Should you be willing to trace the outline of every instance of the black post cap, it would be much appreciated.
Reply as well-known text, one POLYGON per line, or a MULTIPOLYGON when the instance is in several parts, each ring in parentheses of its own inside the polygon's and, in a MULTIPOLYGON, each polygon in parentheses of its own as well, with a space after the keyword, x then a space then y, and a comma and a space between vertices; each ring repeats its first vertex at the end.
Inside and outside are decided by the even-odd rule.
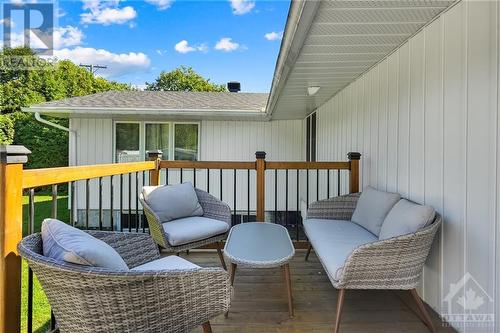
POLYGON ((21 145, 0 145, 0 163, 7 164, 25 164, 28 160, 28 156, 32 152, 25 147, 21 145))
POLYGON ((162 151, 160 150, 150 150, 152 151, 147 151, 148 158, 149 157, 153 157, 160 156, 162 155, 162 151))
POLYGON ((262 151, 257 151, 255 154, 256 158, 259 159, 265 159, 266 155, 266 152, 262 151))
POLYGON ((349 160, 360 160, 361 156, 362 155, 358 152, 349 152, 347 155, 349 160))

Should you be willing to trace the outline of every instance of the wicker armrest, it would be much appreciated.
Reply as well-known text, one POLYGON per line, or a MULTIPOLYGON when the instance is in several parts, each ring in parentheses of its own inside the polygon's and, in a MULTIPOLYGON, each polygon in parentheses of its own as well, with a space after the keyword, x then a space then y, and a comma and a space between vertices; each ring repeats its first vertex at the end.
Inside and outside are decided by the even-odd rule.
POLYGON ((204 214, 202 215, 205 217, 214 219, 219 220, 225 222, 231 227, 231 210, 228 204, 218 199, 212 195, 205 191, 196 188, 195 190, 198 197, 199 202, 203 209, 204 214))
POLYGON ((168 241, 163 230, 162 222, 158 216, 149 206, 146 202, 142 193, 139 193, 139 199, 141 204, 143 208, 144 216, 145 214, 147 220, 150 233, 155 242, 159 245, 164 248, 168 248, 168 241))
POLYGON ((420 276, 434 239, 436 233, 441 223, 441 217, 438 215, 433 223, 429 226, 415 233, 366 244, 359 247, 351 253, 346 262, 339 280, 334 283, 335 288, 360 289, 413 289, 418 285, 420 276))
POLYGON ((129 233, 102 231, 86 231, 91 235, 107 243, 117 251, 124 260, 129 268, 135 267, 159 258, 160 256, 158 248, 151 236, 145 233, 129 233))
POLYGON ((351 194, 340 196, 318 201, 311 203, 307 211, 307 218, 323 219, 346 220, 350 220, 355 209, 360 195, 360 192, 351 194))

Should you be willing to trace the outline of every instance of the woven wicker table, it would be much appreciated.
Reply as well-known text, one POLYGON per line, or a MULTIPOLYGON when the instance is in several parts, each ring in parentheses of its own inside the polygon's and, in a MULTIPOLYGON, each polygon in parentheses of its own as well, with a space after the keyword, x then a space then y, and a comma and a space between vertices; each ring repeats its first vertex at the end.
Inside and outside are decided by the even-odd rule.
POLYGON ((292 291, 289 266, 288 262, 294 256, 295 250, 287 229, 281 225, 261 222, 252 222, 236 225, 231 229, 225 245, 224 252, 227 257, 231 262, 231 274, 230 272, 231 285, 233 285, 237 266, 253 268, 267 268, 282 267, 287 291, 289 315, 293 318, 292 291))

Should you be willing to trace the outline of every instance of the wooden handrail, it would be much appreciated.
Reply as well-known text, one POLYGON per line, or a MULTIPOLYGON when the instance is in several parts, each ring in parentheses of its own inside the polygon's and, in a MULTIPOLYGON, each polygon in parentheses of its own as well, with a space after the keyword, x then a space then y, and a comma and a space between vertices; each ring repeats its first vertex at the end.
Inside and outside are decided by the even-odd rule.
POLYGON ((143 171, 155 170, 157 166, 156 161, 148 161, 144 162, 136 162, 111 164, 91 165, 53 168, 35 169, 29 169, 23 170, 22 177, 22 187, 25 189, 73 181, 89 179, 114 175, 143 171))
POLYGON ((351 165, 350 162, 266 162, 266 169, 289 170, 330 170, 328 169, 335 170, 350 170, 351 165))
POLYGON ((226 161, 178 161, 162 160, 160 163, 160 168, 168 168, 205 169, 236 169, 240 170, 242 169, 247 170, 245 169, 256 170, 256 162, 226 161))

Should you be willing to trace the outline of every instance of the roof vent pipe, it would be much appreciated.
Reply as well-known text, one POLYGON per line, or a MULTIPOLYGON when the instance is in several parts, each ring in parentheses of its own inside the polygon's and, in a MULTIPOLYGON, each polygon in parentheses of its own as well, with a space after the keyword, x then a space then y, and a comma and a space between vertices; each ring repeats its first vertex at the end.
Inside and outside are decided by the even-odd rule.
POLYGON ((231 81, 227 83, 227 88, 229 91, 230 92, 239 92, 241 90, 241 86, 240 82, 235 81, 231 81))

